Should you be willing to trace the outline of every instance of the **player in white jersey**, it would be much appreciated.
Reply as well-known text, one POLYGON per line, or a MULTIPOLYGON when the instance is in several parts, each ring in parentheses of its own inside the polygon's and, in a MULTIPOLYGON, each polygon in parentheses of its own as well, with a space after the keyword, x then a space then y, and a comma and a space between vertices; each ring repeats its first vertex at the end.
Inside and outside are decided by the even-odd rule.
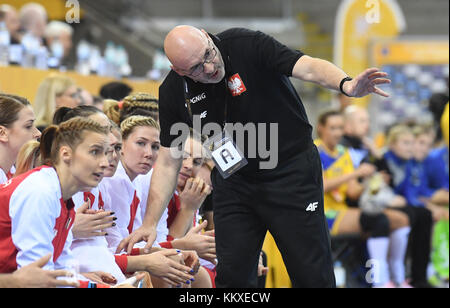
MULTIPOLYGON (((137 116, 133 116, 124 121, 122 125, 123 148, 122 153, 122 162, 119 162, 114 176, 104 179, 99 187, 103 197, 105 211, 113 211, 117 219, 114 227, 106 229, 107 234, 106 238, 110 249, 114 252, 121 240, 132 232, 135 221, 140 227, 140 209, 139 207, 141 195, 137 188, 135 180, 139 174, 145 174, 149 172, 157 156, 159 131, 157 123, 151 117, 137 116)), ((198 259, 194 252, 184 252, 179 251, 182 255, 175 260, 184 261, 191 266, 189 272, 193 270, 192 274, 196 273, 198 266, 198 259)), ((138 246, 132 252, 127 262, 137 257, 141 258, 145 256, 138 246)), ((191 284, 191 278, 182 281, 187 284, 191 284)), ((162 274, 156 274, 155 277, 163 278, 162 274)), ((167 283, 167 279, 162 280, 167 283)), ((170 281, 169 285, 174 285, 170 281)), ((159 285, 154 283, 155 287, 159 285)))
MULTIPOLYGON (((7 273, 33 262, 51 252, 53 257, 46 266, 47 269, 68 269, 74 258, 69 248, 71 243, 71 229, 75 215, 73 202, 71 197, 79 191, 88 191, 97 186, 103 176, 103 172, 107 165, 106 153, 107 141, 107 130, 97 123, 88 119, 76 118, 58 126, 54 125, 49 127, 44 133, 41 140, 41 157, 45 165, 34 169, 13 179, 2 185, 0 189, 0 224, 1 230, 0 243, 2 254, 0 271, 7 273)), ((90 273, 83 273, 83 276, 89 279, 94 276, 90 273)))
MULTIPOLYGON (((169 279, 168 275, 171 267, 157 266, 157 259, 161 257, 163 262, 167 255, 175 255, 179 253, 175 250, 168 251, 153 255, 143 256, 114 255, 108 248, 105 229, 110 228, 114 231, 116 217, 110 216, 114 213, 103 210, 104 198, 108 199, 108 194, 99 190, 103 179, 99 186, 87 192, 79 192, 73 196, 76 213, 76 217, 73 229, 74 239, 70 247, 80 271, 95 271, 100 277, 102 282, 111 284, 122 283, 131 272, 144 270, 156 275, 169 279)), ((109 120, 103 112, 91 106, 81 106, 74 108, 61 108, 55 113, 54 122, 66 121, 75 116, 81 116, 89 118, 104 126, 109 128, 109 142, 107 151, 108 165, 104 173, 104 177, 110 177, 115 174, 119 161, 122 140, 120 130, 116 125, 109 120)), ((191 277, 180 272, 176 281, 172 278, 169 282, 175 285, 190 279, 191 277)), ((139 249, 133 253, 139 255, 139 249)))

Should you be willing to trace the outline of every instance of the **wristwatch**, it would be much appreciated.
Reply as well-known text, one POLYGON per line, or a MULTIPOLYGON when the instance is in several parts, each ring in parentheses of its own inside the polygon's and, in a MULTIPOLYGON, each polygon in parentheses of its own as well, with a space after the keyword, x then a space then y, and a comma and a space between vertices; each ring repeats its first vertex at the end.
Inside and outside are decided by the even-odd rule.
POLYGON ((351 96, 344 92, 346 91, 343 90, 343 86, 346 81, 351 81, 352 79, 353 78, 346 76, 348 77, 343 78, 340 83, 339 88, 341 93, 349 97, 351 97, 351 96))

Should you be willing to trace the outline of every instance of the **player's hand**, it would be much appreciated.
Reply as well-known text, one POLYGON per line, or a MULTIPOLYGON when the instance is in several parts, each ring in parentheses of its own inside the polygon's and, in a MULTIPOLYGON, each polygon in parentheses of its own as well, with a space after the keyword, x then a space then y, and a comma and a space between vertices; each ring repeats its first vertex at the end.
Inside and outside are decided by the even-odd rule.
POLYGON ((205 183, 204 179, 198 177, 194 178, 189 178, 186 182, 185 186, 183 190, 180 194, 180 202, 183 207, 194 210, 197 210, 201 205, 205 199, 211 192, 211 186, 205 183))

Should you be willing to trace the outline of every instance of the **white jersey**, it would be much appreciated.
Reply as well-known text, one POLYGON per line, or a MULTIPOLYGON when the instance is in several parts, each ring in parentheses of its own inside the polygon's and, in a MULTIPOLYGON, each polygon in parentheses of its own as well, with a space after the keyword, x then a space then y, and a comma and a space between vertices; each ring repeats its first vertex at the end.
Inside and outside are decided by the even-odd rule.
MULTIPOLYGON (((132 182, 128 176, 121 162, 119 162, 115 175, 112 177, 103 179, 99 186, 101 192, 104 200, 104 209, 108 211, 114 211, 117 218, 115 222, 116 226, 105 230, 108 234, 106 237, 109 249, 114 252, 118 246, 122 239, 126 238, 131 232, 141 225, 140 196, 136 189, 135 181, 132 182)), ((142 242, 136 245, 135 247, 144 247, 146 243, 142 242)))
MULTIPOLYGON (((84 272, 101 271, 109 273, 114 276, 119 283, 125 280, 126 278, 117 264, 113 253, 109 250, 107 241, 105 235, 81 239, 74 239, 72 243, 71 248, 73 254, 78 263, 80 272, 84 272)), ((103 209, 103 195, 97 187, 88 192, 79 192, 72 197, 76 210, 89 198, 91 201, 91 209, 96 210, 103 209)))
POLYGON ((72 237, 71 229, 75 215, 71 198, 65 202, 62 198, 61 188, 58 176, 54 168, 42 166, 10 180, 0 186, 0 272, 8 273, 35 261, 49 253, 53 256, 43 268, 48 269, 68 269, 74 260, 70 248, 72 237))
POLYGON ((0 184, 6 183, 8 181, 8 177, 7 176, 3 170, 3 169, 0 168, 0 184))
POLYGON ((10 179, 12 178, 16 171, 14 166, 13 165, 11 169, 7 174, 2 170, 4 169, 0 168, 0 184, 4 184, 5 183, 10 179))
MULTIPOLYGON (((141 203, 140 207, 141 211, 141 223, 135 220, 135 228, 138 228, 142 223, 143 218, 145 217, 148 197, 152 175, 153 175, 153 168, 150 172, 145 175, 139 175, 135 181, 136 187, 140 196, 141 203)), ((159 243, 167 241, 167 237, 169 233, 167 226, 168 208, 166 207, 158 224, 156 229, 157 231, 157 236, 153 244, 153 247, 160 247, 159 243)))

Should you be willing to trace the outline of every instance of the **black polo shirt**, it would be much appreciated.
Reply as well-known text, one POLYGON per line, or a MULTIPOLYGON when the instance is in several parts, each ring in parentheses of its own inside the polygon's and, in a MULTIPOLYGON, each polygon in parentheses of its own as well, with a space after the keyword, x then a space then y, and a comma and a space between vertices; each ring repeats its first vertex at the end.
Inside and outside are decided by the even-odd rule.
MULTIPOLYGON (((253 122, 257 128, 259 123, 266 123, 266 149, 278 147, 278 166, 284 161, 307 149, 312 143, 312 128, 309 122, 302 102, 289 79, 296 61, 304 54, 299 51, 289 49, 271 37, 261 32, 238 28, 233 28, 211 37, 222 55, 225 65, 226 74, 224 79, 216 84, 204 84, 193 81, 189 78, 180 76, 172 70, 159 88, 159 116, 161 127, 161 133, 160 137, 162 146, 169 147, 177 135, 170 135, 170 127, 177 122, 183 122, 192 127, 192 122, 184 98, 190 99, 192 114, 201 116, 201 127, 207 123, 212 122, 220 124, 224 123, 225 107, 227 105, 226 123, 240 123, 244 125, 253 122), (269 131, 270 123, 278 123, 278 144, 269 144, 269 131), (230 76, 236 85, 230 82, 230 76), (187 84, 188 92, 184 91, 187 84)), ((242 149, 249 163, 238 173, 256 175, 271 172, 267 170, 260 170, 260 161, 268 161, 269 159, 262 159, 256 150, 256 158, 249 157, 247 148, 242 149)), ((261 131, 257 130, 257 137, 261 131)))

